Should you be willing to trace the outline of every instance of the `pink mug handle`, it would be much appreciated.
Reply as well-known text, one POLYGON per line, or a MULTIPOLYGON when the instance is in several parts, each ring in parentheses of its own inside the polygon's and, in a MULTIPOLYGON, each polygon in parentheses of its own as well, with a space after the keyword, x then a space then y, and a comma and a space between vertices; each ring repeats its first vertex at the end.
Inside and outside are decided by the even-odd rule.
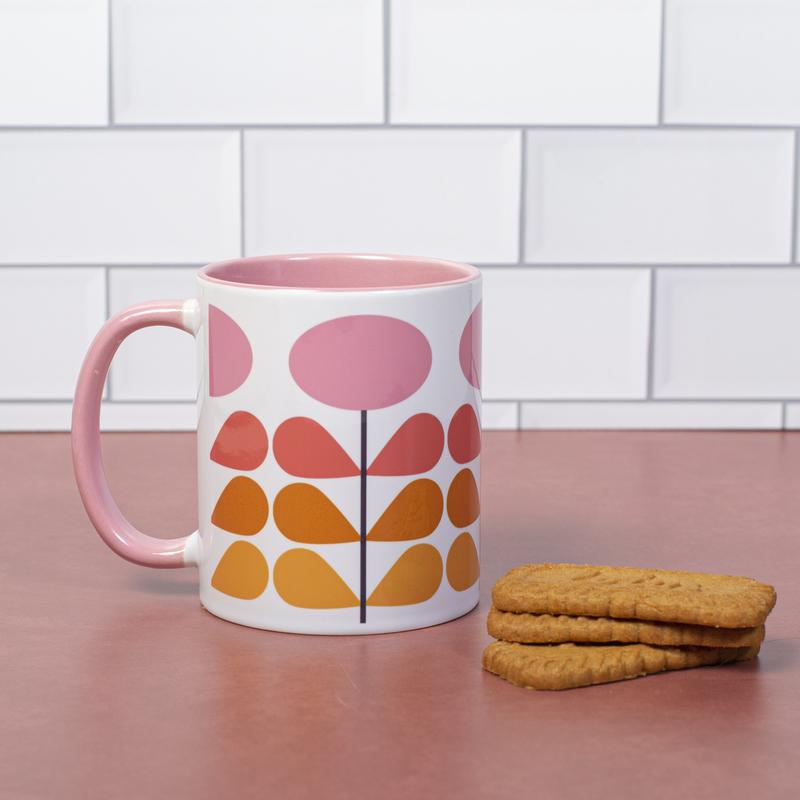
POLYGON ((89 518, 105 543, 116 553, 128 560, 141 565, 160 568, 177 568, 197 563, 197 535, 167 539, 152 537, 136 529, 123 515, 113 498, 104 473, 100 445, 100 412, 103 389, 110 364, 118 348, 125 338, 136 330, 151 326, 166 326, 178 328, 195 336, 199 326, 199 308, 196 300, 165 300, 149 302, 129 307, 110 319, 91 343, 78 378, 73 408, 71 437, 74 471, 79 491, 89 518))

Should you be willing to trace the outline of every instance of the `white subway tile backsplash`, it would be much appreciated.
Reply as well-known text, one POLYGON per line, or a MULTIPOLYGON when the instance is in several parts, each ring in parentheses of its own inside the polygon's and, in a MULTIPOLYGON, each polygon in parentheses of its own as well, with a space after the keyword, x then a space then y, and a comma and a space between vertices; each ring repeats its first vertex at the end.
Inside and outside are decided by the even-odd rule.
POLYGON ((474 123, 552 123, 649 124, 658 120, 660 0, 500 0, 465 3, 461 0, 403 0, 392 3, 391 118, 393 122, 474 123))
POLYGON ((665 118, 666 122, 689 123, 800 124, 800 4, 795 0, 668 0, 666 4, 665 99, 665 118))
POLYGON ((527 168, 527 227, 525 260, 532 263, 605 263, 786 262, 791 258, 793 135, 782 131, 591 131, 537 131, 528 133, 527 168))
POLYGON ((681 430, 704 429, 780 429, 782 410, 780 403, 756 402, 745 403, 677 402, 606 402, 536 403, 522 403, 521 420, 523 429, 674 429, 681 430))
MULTIPOLYGON (((117 403, 103 402, 100 417, 101 430, 107 431, 194 431, 197 425, 197 411, 194 403, 117 403)), ((0 432, 25 431, 69 431, 71 426, 72 404, 66 401, 45 403, 25 402, 0 403, 0 432)))
MULTIPOLYGON (((153 327, 137 332, 123 343, 116 355, 112 366, 110 387, 113 400, 195 400, 198 386, 195 342, 192 337, 173 329, 153 327)), ((186 299, 197 297, 196 270, 191 268, 140 268, 117 268, 110 271, 110 295, 111 314, 116 313, 131 305, 154 299, 186 299)))
POLYGON ((114 11, 115 120, 128 123, 271 123, 278 122, 307 123, 380 122, 383 116, 382 0, 142 0, 116 0, 114 11))
POLYGON ((53 431, 61 432, 70 430, 71 426, 72 403, 68 401, 58 402, 36 402, 30 399, 26 401, 0 403, 0 433, 34 431, 42 432, 53 431))
POLYGON ((649 273, 644 269, 531 269, 514 267, 484 270, 484 358, 483 396, 489 399, 528 398, 644 398, 646 391, 649 309, 649 273))
POLYGON ((477 262, 516 261, 518 248, 518 207, 520 156, 520 135, 518 131, 454 130, 276 130, 246 132, 245 158, 246 250, 248 254, 300 251, 365 251, 421 254, 477 262))
POLYGON ((239 137, 235 131, 153 131, 71 132, 0 132, 0 218, 4 224, 0 242, 0 263, 93 263, 200 262, 238 255, 240 246, 239 185, 239 137))
POLYGON ((800 430, 800 403, 794 402, 796 403, 785 403, 785 414, 784 427, 788 430, 800 430))
POLYGON ((105 319, 105 285, 104 270, 96 268, 0 268, 0 336, 4 344, 0 351, 0 399, 67 399, 72 397, 83 358, 89 344, 105 319))
POLYGON ((50 126, 73 125, 105 125, 108 120, 108 71, 107 16, 108 0, 0 0, 0 125, 33 125, 50 126))
MULTIPOLYGON (((800 286, 797 146, 800 116, 800 0, 123 0, 0 0, 0 337, 0 430, 67 430, 80 361, 107 313, 147 299, 195 296, 195 265, 243 254, 309 251, 395 252, 450 258, 484 265, 484 429, 551 428, 800 429, 800 286)), ((197 352, 192 338, 177 331, 148 329, 125 341, 113 362, 101 423, 108 430, 193 429, 196 420, 197 352)))
POLYGON ((800 268, 719 269, 667 269, 659 272, 655 324, 654 392, 657 397, 763 398, 800 396, 800 268))
MULTIPOLYGON (((103 402, 101 410, 101 429, 105 431, 195 431, 197 424, 197 406, 192 402, 118 402, 103 402)), ((0 402, 0 432, 37 430, 42 431, 66 431, 70 429, 72 406, 69 401, 40 403, 32 402, 0 402)), ((501 430, 516 429, 516 403, 483 403, 484 430, 501 430)))
POLYGON ((195 403, 133 403, 104 403, 101 409, 101 429, 108 431, 159 431, 163 430, 194 431, 197 427, 198 412, 195 403))
POLYGON ((518 426, 518 403, 514 402, 483 402, 481 412, 481 424, 483 430, 515 430, 518 426))

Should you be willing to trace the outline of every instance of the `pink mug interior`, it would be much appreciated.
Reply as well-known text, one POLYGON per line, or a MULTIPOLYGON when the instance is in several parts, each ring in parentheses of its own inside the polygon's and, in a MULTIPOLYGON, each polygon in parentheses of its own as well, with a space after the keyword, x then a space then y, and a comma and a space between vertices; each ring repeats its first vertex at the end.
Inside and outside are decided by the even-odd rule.
POLYGON ((477 278, 480 273, 475 267, 450 261, 420 257, 365 254, 295 254, 251 257, 224 261, 207 265, 200 272, 202 277, 209 280, 251 287, 340 291, 413 289, 462 283, 477 278))

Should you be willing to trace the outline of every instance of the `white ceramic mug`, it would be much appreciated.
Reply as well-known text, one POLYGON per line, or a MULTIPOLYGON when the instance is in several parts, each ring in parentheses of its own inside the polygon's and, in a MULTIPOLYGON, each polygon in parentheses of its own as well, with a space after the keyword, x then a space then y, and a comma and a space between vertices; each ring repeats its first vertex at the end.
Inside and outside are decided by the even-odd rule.
POLYGON ((127 559, 151 567, 199 566, 200 601, 212 614, 247 626, 298 633, 347 634, 398 631, 441 623, 466 613, 478 603, 481 279, 475 267, 433 259, 369 255, 292 255, 240 259, 209 265, 198 272, 198 299, 146 303, 123 311, 108 322, 91 345, 78 381, 73 416, 73 454, 77 483, 90 518, 107 545, 127 559), (198 341, 200 369, 198 443, 199 531, 180 539, 159 539, 142 534, 126 521, 110 495, 100 457, 99 416, 104 380, 117 347, 130 332, 152 325, 168 325, 192 333, 198 341))

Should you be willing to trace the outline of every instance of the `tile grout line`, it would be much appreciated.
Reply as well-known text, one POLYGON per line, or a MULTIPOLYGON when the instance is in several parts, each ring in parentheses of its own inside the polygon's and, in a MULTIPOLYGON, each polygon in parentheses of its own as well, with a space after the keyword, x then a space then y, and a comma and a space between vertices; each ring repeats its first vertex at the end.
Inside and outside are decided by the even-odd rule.
POLYGON ((382 39, 383 51, 382 55, 383 83, 383 125, 388 126, 391 124, 390 119, 390 88, 391 66, 391 0, 383 0, 382 7, 382 39))
MULTIPOLYGON (((109 320, 111 315, 111 268, 108 266, 104 266, 104 302, 105 306, 104 311, 105 320, 109 320)), ((113 360, 109 367, 104 389, 103 400, 112 401, 112 373, 114 365, 113 360)))
MULTIPOLYGON (((783 403, 800 403, 800 394, 796 397, 783 398, 745 397, 697 397, 655 398, 648 400, 641 398, 540 398, 533 397, 510 399, 482 399, 482 405, 524 404, 561 405, 671 405, 728 405, 733 406, 759 404, 779 405, 783 403)), ((185 403, 194 402, 194 399, 169 399, 163 398, 129 399, 116 398, 114 402, 137 403, 185 403)), ((15 403, 28 402, 28 398, 7 398, 0 400, 0 403, 15 403)), ((63 402, 71 402, 72 398, 63 398, 63 402)), ((34 398, 33 402, 40 402, 34 398)))
MULTIPOLYGON (((800 396, 784 398, 741 397, 694 398, 690 397, 641 399, 619 398, 482 398, 482 405, 516 404, 569 405, 651 405, 656 407, 660 405, 683 405, 696 404, 703 405, 710 404, 734 406, 757 404, 786 405, 800 401, 800 396)), ((36 398, 12 397, 10 398, 0 398, 0 405, 19 404, 38 404, 71 403, 73 397, 53 398, 36 398)), ((115 398, 114 403, 133 404, 194 404, 195 399, 169 399, 165 398, 131 399, 115 398)))
MULTIPOLYGON (((107 395, 101 398, 102 405, 123 406, 127 405, 142 406, 194 406, 196 401, 189 399, 184 400, 151 398, 147 399, 131 399, 111 398, 107 395)), ((23 405, 32 407, 39 406, 71 406, 75 398, 70 397, 60 397, 62 398, 10 399, 0 399, 0 407, 11 405, 23 405)))
POLYGON ((659 77, 657 117, 659 126, 664 126, 664 105, 665 99, 664 95, 665 79, 665 39, 666 33, 665 29, 666 11, 666 5, 669 0, 661 0, 660 11, 659 52, 659 77))
POLYGON ((0 264, 0 270, 9 269, 61 269, 65 270, 86 267, 107 267, 113 269, 128 267, 140 267, 144 269, 198 269, 206 264, 202 262, 192 263, 179 263, 173 264, 162 261, 120 261, 104 262, 96 261, 90 262, 82 261, 77 263, 47 264, 0 264))
POLYGON ((114 83, 113 78, 113 25, 112 21, 113 7, 113 0, 107 0, 107 83, 107 126, 114 126, 114 100, 113 87, 114 83))
MULTIPOLYGON (((119 405, 195 405, 195 399, 153 398, 139 398, 135 399, 113 398, 104 395, 101 402, 119 405)), ((72 404, 74 397, 60 397, 56 398, 0 398, 0 406, 21 404, 30 405, 47 405, 72 404)))
POLYGON ((796 402, 800 400, 800 396, 762 397, 753 396, 743 397, 699 397, 681 396, 679 397, 655 397, 651 399, 626 397, 537 397, 508 398, 486 397, 482 399, 483 404, 521 403, 526 404, 563 404, 567 405, 594 404, 646 405, 691 404, 718 404, 735 405, 759 403, 764 404, 779 404, 785 402, 796 402))
POLYGON ((522 401, 517 401, 515 405, 516 423, 516 431, 522 430, 522 401))
POLYGON ((105 298, 104 297, 105 307, 104 311, 105 313, 105 318, 107 321, 110 317, 111 302, 110 301, 110 276, 111 266, 104 266, 105 298))
POLYGON ((239 191, 239 200, 240 228, 239 235, 240 257, 244 257, 246 240, 245 235, 245 135, 244 128, 239 128, 239 178, 240 182, 239 191))
POLYGON ((520 165, 519 163, 520 175, 518 221, 518 265, 524 264, 525 250, 525 236, 527 209, 527 136, 525 128, 520 129, 520 165))
POLYGON ((649 271, 649 304, 648 327, 646 389, 646 400, 652 400, 654 395, 655 337, 655 316, 656 300, 657 272, 656 268, 651 267, 649 271))
POLYGON ((787 406, 787 402, 781 402, 781 412, 780 427, 782 430, 786 430, 787 406))
MULTIPOLYGON (((340 122, 300 123, 286 122, 266 123, 243 120, 235 120, 226 122, 192 123, 171 122, 167 123, 142 123, 130 122, 112 124, 114 129, 134 131, 196 131, 237 130, 242 127, 258 130, 380 130, 388 127, 409 130, 473 131, 488 130, 512 130, 522 128, 539 131, 603 132, 649 132, 670 131, 674 132, 691 131, 726 133, 737 133, 742 131, 763 132, 793 132, 797 129, 790 123, 781 124, 767 123, 684 123, 676 122, 627 124, 623 123, 597 123, 589 124, 539 123, 522 120, 501 123, 485 122, 463 123, 433 122, 426 123, 402 122, 391 122, 389 126, 382 122, 340 122)), ((0 133, 73 132, 103 132, 109 127, 105 125, 72 125, 44 124, 39 126, 31 125, 0 125, 0 133)))
POLYGON ((110 401, 117 405, 195 405, 196 400, 192 399, 158 398, 133 398, 129 399, 121 398, 117 398, 110 401))
POLYGON ((798 161, 800 158, 800 136, 795 129, 794 134, 793 161, 792 178, 793 182, 792 189, 791 212, 792 216, 791 223, 791 234, 790 259, 793 263, 798 261, 798 219, 799 203, 798 194, 800 190, 798 186, 798 180, 800 173, 798 166, 798 161))
MULTIPOLYGON (((668 269, 685 270, 710 269, 719 271, 753 269, 775 269, 800 271, 800 264, 792 262, 770 262, 766 261, 742 263, 715 262, 679 263, 660 263, 578 262, 547 262, 537 263, 515 262, 483 262, 465 258, 472 265, 488 270, 511 269, 520 269, 533 272, 548 270, 584 270, 588 271, 621 270, 629 271, 638 270, 668 269)), ((15 262, 0 263, 0 270, 21 268, 30 269, 45 269, 49 268, 64 269, 80 267, 102 267, 108 265, 113 268, 132 267, 143 270, 148 269, 172 268, 179 269, 199 268, 208 262, 150 262, 139 260, 118 262, 107 259, 102 262, 42 262, 22 264, 15 262)))

